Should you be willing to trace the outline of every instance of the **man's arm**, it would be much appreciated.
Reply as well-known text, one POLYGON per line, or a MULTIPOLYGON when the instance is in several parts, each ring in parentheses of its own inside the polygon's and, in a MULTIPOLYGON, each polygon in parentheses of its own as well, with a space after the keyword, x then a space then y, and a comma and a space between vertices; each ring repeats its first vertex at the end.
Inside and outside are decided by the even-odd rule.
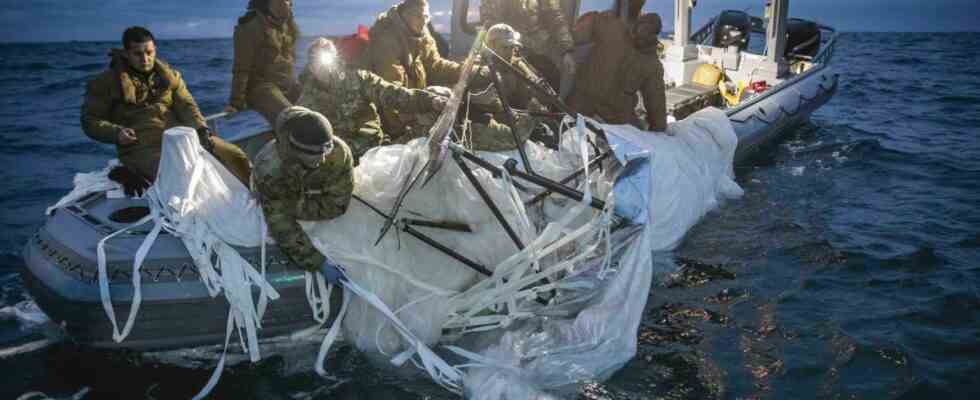
POLYGON ((206 127, 207 125, 204 117, 182 78, 181 74, 175 69, 173 70, 176 83, 173 95, 173 106, 178 118, 180 122, 194 128, 206 127))
POLYGON ((649 130, 661 132, 665 131, 667 127, 666 112, 666 102, 664 76, 664 71, 662 66, 659 61, 649 63, 652 73, 644 80, 640 90, 647 113, 647 119, 649 130))
POLYGON ((430 33, 426 30, 425 37, 425 45, 420 56, 428 75, 428 85, 438 84, 452 86, 459 80, 462 69, 462 65, 458 63, 444 58, 439 54, 437 45, 430 33))
POLYGON ((433 95, 419 89, 408 89, 386 81, 379 76, 368 71, 357 70, 356 78, 360 80, 362 91, 370 101, 383 108, 395 108, 402 112, 419 113, 433 111, 433 95))
POLYGON ((262 206, 269 233, 276 241, 279 248, 294 264, 308 271, 317 271, 326 259, 314 246, 295 218, 288 210, 288 204, 280 200, 263 200, 262 206))
POLYGON ((81 110, 81 125, 85 134, 96 141, 109 144, 117 144, 118 132, 123 128, 109 121, 112 107, 112 101, 110 89, 111 82, 107 82, 103 75, 88 82, 84 101, 81 110))
POLYGON ((256 45, 256 40, 260 39, 251 31, 249 22, 235 27, 234 36, 234 62, 232 72, 232 86, 229 101, 229 105, 241 111, 246 105, 246 93, 249 81, 255 69, 256 45))

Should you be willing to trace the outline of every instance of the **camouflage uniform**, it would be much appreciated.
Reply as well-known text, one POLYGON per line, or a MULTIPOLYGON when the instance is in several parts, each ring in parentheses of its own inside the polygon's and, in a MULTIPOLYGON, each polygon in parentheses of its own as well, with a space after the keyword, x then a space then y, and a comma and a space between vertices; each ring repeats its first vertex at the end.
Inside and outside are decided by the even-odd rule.
POLYGON ((561 0, 482 0, 479 7, 481 21, 486 28, 499 23, 508 24, 521 34, 523 43, 529 60, 544 76, 553 87, 559 87, 558 67, 562 65, 562 56, 574 50, 574 43, 571 31, 571 22, 561 9, 561 0))
POLYGON ((655 47, 645 50, 636 49, 630 36, 628 24, 612 12, 584 14, 575 28, 575 38, 578 43, 593 42, 592 52, 589 59, 579 70, 574 91, 569 100, 569 105, 582 114, 601 118, 604 122, 612 124, 629 124, 655 131, 666 130, 666 108, 664 71, 655 47), (647 113, 646 127, 637 114, 638 92, 642 97, 647 113))
POLYGON ((381 145, 385 138, 376 106, 388 109, 396 109, 404 113, 423 113, 432 111, 433 95, 421 90, 404 88, 398 85, 391 83, 368 71, 352 69, 346 69, 340 78, 324 82, 315 78, 313 72, 307 67, 300 76, 302 91, 298 104, 323 114, 333 125, 333 133, 350 145, 355 161, 372 148, 381 145))
MULTIPOLYGON (((385 80, 412 89, 423 89, 432 85, 453 86, 460 78, 461 64, 443 58, 438 52, 436 42, 427 28, 421 36, 413 34, 399 15, 399 6, 396 5, 380 15, 370 30, 370 41, 367 49, 362 57, 362 67, 378 75, 385 80)), ((418 114, 401 114, 393 107, 382 107, 381 115, 385 133, 395 142, 404 142, 412 138, 423 136, 427 134, 426 124, 418 121, 418 114)))
POLYGON ((276 241, 281 251, 296 265, 310 271, 318 271, 326 259, 315 247, 296 220, 313 221, 329 220, 341 216, 346 212, 354 187, 353 160, 350 148, 339 138, 334 137, 334 148, 318 168, 311 170, 305 168, 290 155, 291 149, 287 139, 277 131, 277 138, 265 145, 256 157, 255 174, 255 189, 259 194, 267 226, 270 234, 276 241))
POLYGON ((249 107, 262 115, 273 125, 280 111, 290 106, 299 95, 299 85, 294 77, 295 53, 296 42, 299 35, 298 29, 292 19, 284 22, 277 22, 262 12, 251 10, 240 18, 234 33, 234 59, 232 85, 229 104, 237 109, 242 110, 249 107))
MULTIPOLYGON (((495 87, 485 93, 473 99, 477 111, 473 121, 470 125, 472 132, 472 146, 473 150, 494 151, 500 151, 511 150, 516 148, 511 129, 502 122, 508 120, 499 97, 500 93, 495 87), (484 112, 482 119, 479 110, 484 112)), ((512 108, 539 112, 548 111, 539 102, 534 99, 534 93, 520 77, 514 76, 512 72, 502 67, 497 67, 503 92, 507 97, 508 103, 512 108)), ((515 116, 515 121, 519 139, 522 143, 529 138, 534 128, 544 121, 543 118, 532 116, 519 111, 515 116)), ((534 69, 523 58, 515 57, 510 62, 534 81, 539 79, 534 69)), ((481 78, 473 85, 477 85, 485 78, 481 78)))
MULTIPOLYGON (((81 111, 81 126, 86 135, 99 142, 117 145, 118 156, 123 165, 150 181, 155 180, 159 163, 163 132, 167 129, 178 126, 197 128, 207 126, 204 118, 178 71, 158 59, 151 72, 145 74, 131 69, 120 50, 116 50, 110 68, 88 83, 84 102, 81 111), (124 146, 117 143, 119 131, 124 128, 133 129, 139 141, 124 146)), ((213 137, 215 155, 241 182, 248 182, 250 171, 249 161, 245 153, 235 145, 226 142, 217 137, 213 137)))

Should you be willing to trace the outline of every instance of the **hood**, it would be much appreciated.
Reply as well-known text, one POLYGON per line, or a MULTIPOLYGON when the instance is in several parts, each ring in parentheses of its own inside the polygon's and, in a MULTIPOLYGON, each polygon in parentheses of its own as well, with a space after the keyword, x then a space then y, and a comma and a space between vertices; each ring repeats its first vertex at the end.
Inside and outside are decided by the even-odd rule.
MULTIPOLYGON (((116 48, 110 51, 110 67, 119 82, 119 88, 124 102, 131 104, 136 104, 136 88, 132 81, 132 70, 129 66, 126 57, 124 49, 116 48)), ((175 82, 175 75, 172 69, 163 61, 158 58, 156 58, 152 73, 151 83, 157 96, 148 100, 148 102, 154 102, 166 91, 161 89, 169 89, 175 82)))

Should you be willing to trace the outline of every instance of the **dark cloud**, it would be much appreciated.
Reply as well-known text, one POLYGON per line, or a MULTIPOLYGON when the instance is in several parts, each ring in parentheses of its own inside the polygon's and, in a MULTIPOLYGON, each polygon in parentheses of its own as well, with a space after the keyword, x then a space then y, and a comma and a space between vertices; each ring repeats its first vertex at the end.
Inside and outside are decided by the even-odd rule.
MULTIPOLYGON (((116 40, 125 26, 145 25, 163 38, 229 37, 237 18, 243 10, 247 0, 134 0, 130 1, 118 0, 87 1, 70 0, 0 0, 0 41, 116 40)), ((976 0, 808 0, 791 0, 791 14, 815 19, 843 30, 878 31, 910 30, 915 31, 944 31, 977 30, 975 19, 980 13, 976 0)), ((333 34, 353 32, 358 24, 370 25, 377 14, 394 4, 393 0, 296 0, 296 15, 304 34, 333 34)), ((765 0, 700 0, 695 13, 695 25, 723 9, 761 9, 765 0)), ((430 0, 432 11, 436 14, 435 23, 448 30, 448 14, 452 0, 430 0)), ((648 7, 666 17, 672 15, 673 2, 668 0, 649 0, 648 7)), ((612 0, 584 0, 583 9, 607 8, 612 0)), ((665 18, 665 23, 672 26, 670 18, 665 18)))

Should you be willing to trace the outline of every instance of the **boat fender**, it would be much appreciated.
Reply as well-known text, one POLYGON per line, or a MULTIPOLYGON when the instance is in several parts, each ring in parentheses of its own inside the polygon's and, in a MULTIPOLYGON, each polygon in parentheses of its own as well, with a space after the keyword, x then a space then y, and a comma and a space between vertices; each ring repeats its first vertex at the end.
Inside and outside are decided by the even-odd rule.
POLYGON ((723 80, 723 72, 719 67, 713 64, 709 64, 702 64, 696 69, 691 82, 694 83, 706 86, 714 86, 723 80))

